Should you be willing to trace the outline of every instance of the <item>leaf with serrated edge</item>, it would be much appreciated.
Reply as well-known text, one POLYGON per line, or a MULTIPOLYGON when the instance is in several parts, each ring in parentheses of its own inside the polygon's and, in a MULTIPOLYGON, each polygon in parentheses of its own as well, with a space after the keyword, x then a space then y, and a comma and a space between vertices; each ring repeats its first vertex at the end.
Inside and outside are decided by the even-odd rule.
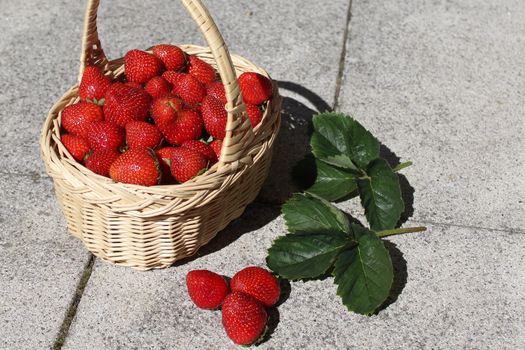
POLYGON ((342 299, 343 304, 350 310, 361 314, 370 315, 388 298, 393 281, 393 268, 390 256, 382 241, 372 232, 360 226, 352 224, 352 230, 357 241, 358 245, 352 249, 346 250, 340 253, 335 263, 334 273, 335 277, 334 281, 338 286, 337 293, 342 299))
POLYGON ((307 278, 314 278, 323 274, 332 266, 334 261, 341 250, 351 242, 346 234, 339 232, 334 232, 330 234, 290 234, 280 237, 274 241, 273 245, 268 251, 268 255, 266 259, 267 265, 272 271, 285 278, 293 280, 307 278))
POLYGON ((288 230, 292 233, 296 232, 311 233, 349 232, 349 223, 348 219, 344 213, 324 199, 307 194, 294 194, 282 207, 282 211, 288 230))
POLYGON ((330 201, 334 201, 347 196, 356 190, 357 188, 355 175, 349 171, 339 168, 333 166, 316 159, 315 162, 317 176, 314 184, 309 188, 306 191, 330 201))
POLYGON ((366 170, 367 177, 357 179, 358 189, 362 205, 365 209, 365 214, 372 230, 377 231, 390 229, 394 228, 404 210, 404 204, 401 192, 398 175, 394 172, 386 161, 382 159, 376 159, 369 164, 366 170))

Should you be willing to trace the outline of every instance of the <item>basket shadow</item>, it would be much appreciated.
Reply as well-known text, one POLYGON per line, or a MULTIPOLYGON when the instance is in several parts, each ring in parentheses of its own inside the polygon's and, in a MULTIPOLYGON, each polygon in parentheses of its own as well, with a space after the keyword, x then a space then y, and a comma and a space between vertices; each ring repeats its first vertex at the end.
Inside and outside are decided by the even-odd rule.
POLYGON ((383 310, 387 308, 396 301, 406 285, 408 277, 407 267, 407 263, 403 256, 403 253, 397 248, 396 244, 386 240, 382 240, 389 253, 392 261, 394 273, 394 278, 392 286, 390 293, 388 297, 385 301, 375 312, 376 315, 383 310))

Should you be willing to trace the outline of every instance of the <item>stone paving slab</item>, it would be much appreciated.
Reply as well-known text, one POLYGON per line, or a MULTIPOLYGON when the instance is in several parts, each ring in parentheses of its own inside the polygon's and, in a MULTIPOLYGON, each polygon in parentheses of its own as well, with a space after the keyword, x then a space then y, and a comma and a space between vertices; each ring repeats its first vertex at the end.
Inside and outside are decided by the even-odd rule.
POLYGON ((2 197, 0 204, 0 349, 39 349, 50 348, 58 333, 71 301, 84 266, 90 255, 84 250, 81 243, 68 235, 63 218, 52 191, 51 180, 26 177, 0 175, 0 190, 2 197))
POLYGON ((414 219, 522 231, 525 224, 525 158, 525 124, 523 120, 525 113, 525 5, 520 0, 505 0, 494 3, 477 0, 469 0, 458 3, 438 1, 402 2, 390 0, 380 2, 364 1, 353 1, 351 24, 343 86, 340 101, 340 110, 350 113, 376 134, 402 161, 413 160, 414 166, 403 171, 414 190, 414 219))

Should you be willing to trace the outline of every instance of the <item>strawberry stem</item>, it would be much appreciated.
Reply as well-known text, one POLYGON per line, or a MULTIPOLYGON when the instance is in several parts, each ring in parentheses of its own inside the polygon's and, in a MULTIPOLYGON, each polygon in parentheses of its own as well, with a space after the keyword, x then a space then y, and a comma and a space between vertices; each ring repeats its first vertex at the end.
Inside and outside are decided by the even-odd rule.
POLYGON ((410 161, 409 161, 407 162, 406 162, 399 164, 393 168, 394 173, 395 172, 399 172, 399 171, 412 165, 414 164, 410 161))
POLYGON ((380 237, 385 237, 400 234, 416 232, 422 232, 427 230, 427 228, 425 227, 412 227, 408 228, 402 228, 387 230, 380 231, 376 232, 377 236, 380 237))

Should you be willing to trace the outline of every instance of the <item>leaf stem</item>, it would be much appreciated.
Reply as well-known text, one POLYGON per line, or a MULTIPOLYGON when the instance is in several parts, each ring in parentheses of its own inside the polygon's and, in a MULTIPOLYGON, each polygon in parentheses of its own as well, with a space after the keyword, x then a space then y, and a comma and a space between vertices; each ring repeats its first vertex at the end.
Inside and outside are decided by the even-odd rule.
POLYGON ((376 232, 377 236, 380 237, 385 237, 393 235, 408 233, 425 231, 428 229, 425 227, 410 227, 408 228, 402 228, 387 230, 380 231, 376 232))
POLYGON ((395 172, 399 172, 399 171, 412 165, 414 164, 410 161, 408 161, 400 164, 399 164, 392 169, 395 172))

